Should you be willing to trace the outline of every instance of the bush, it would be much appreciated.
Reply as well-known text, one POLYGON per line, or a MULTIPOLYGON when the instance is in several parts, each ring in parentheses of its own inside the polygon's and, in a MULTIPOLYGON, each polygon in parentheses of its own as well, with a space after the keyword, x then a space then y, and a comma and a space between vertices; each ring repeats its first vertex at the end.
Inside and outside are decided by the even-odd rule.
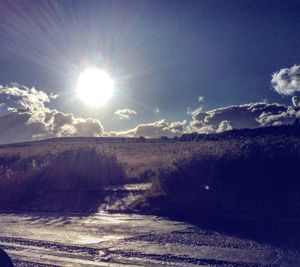
POLYGON ((265 139, 261 140, 248 140, 237 143, 233 142, 229 143, 222 142, 222 148, 216 143, 214 148, 195 152, 191 154, 181 155, 170 164, 159 171, 155 195, 159 189, 165 196, 166 203, 161 205, 167 205, 166 211, 179 213, 184 216, 197 216, 198 212, 219 213, 230 213, 248 216, 257 216, 261 218, 276 218, 288 215, 300 217, 300 181, 297 168, 300 162, 299 142, 290 141, 274 142, 274 140, 265 139))

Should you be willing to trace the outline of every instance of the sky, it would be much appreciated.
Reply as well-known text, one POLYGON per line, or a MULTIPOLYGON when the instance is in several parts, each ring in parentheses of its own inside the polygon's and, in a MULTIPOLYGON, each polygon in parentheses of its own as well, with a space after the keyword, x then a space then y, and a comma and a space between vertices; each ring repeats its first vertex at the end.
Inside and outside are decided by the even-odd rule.
POLYGON ((50 1, 28 0, 24 1, 0 0, 0 126, 0 144, 60 136, 137 136, 158 137, 162 135, 172 136, 195 131, 203 133, 220 132, 236 128, 250 128, 291 123, 300 115, 298 111, 300 87, 300 15, 300 1, 284 0, 280 1, 216 0, 162 1, 158 0, 82 1, 71 0, 50 1), (76 88, 79 75, 89 68, 98 68, 108 73, 114 82, 114 91, 112 96, 102 107, 89 106, 78 98, 76 88))

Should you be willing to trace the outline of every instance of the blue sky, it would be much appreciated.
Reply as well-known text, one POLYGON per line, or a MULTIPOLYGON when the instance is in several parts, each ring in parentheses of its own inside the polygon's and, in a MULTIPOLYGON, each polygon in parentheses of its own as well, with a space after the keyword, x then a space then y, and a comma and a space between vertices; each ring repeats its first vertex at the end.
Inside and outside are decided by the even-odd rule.
POLYGON ((274 91, 271 84, 272 74, 300 63, 300 45, 300 1, 237 1, 213 0, 189 1, 49 1, 28 1, 1 0, 0 8, 0 83, 4 86, 12 82, 16 82, 29 88, 33 86, 48 94, 52 93, 60 95, 47 104, 50 108, 82 118, 92 117, 100 121, 106 131, 119 131, 133 128, 140 124, 153 122, 164 119, 170 123, 176 121, 191 121, 191 115, 187 113, 187 109, 195 110, 201 106, 204 111, 235 105, 260 102, 266 100, 290 106, 290 97, 282 96, 274 91), (79 74, 91 65, 105 69, 115 81, 115 93, 106 105, 96 109, 85 105, 76 97, 75 88, 79 74), (113 112, 123 109, 131 109, 137 113, 129 119, 117 120, 113 112), (198 96, 203 96, 205 100, 199 103, 198 96), (152 111, 158 107, 159 113, 152 111))

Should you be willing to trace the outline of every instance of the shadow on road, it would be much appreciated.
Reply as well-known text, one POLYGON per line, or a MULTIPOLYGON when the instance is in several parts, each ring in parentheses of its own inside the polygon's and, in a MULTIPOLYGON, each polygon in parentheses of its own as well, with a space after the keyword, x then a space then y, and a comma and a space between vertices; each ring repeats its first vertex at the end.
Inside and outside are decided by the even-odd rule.
POLYGON ((187 218, 175 216, 167 216, 168 218, 173 219, 179 220, 193 225, 202 229, 220 232, 220 233, 235 236, 241 238, 251 239, 252 240, 262 244, 274 246, 283 249, 300 250, 300 222, 284 222, 264 221, 260 221, 240 219, 235 218, 233 219, 227 219, 216 216, 211 216, 203 214, 202 218, 187 218))

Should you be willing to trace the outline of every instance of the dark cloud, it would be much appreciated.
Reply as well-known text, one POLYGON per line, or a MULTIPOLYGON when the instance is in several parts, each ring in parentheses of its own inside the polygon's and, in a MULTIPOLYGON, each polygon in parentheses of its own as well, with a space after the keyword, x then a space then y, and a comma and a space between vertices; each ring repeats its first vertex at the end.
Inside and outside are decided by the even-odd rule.
POLYGON ((131 109, 120 109, 116 111, 115 110, 114 117, 114 118, 119 119, 129 119, 133 116, 138 114, 137 113, 135 110, 131 109))
POLYGON ((47 107, 46 104, 50 102, 52 98, 56 98, 56 96, 48 95, 44 92, 36 89, 15 84, 11 86, 0 87, 1 106, 6 108, 6 112, 1 112, 3 116, 0 116, 0 129, 1 127, 0 137, 1 143, 10 143, 44 138, 66 136, 101 136, 103 132, 103 128, 101 124, 98 120, 89 118, 88 119, 76 118, 71 114, 67 114, 47 107))
POLYGON ((288 113, 288 107, 275 103, 270 104, 265 102, 259 102, 257 103, 253 103, 238 105, 234 105, 226 107, 211 110, 207 111, 203 111, 202 108, 195 110, 192 114, 192 120, 190 124, 193 130, 195 131, 204 133, 219 132, 232 129, 255 128, 262 126, 271 125, 282 123, 286 122, 285 116, 287 117, 290 115, 283 115, 288 113), (268 118, 271 116, 275 116, 272 120, 268 118))
POLYGON ((300 65, 294 65, 293 67, 289 68, 284 68, 273 74, 272 77, 271 84, 272 82, 273 87, 279 94, 286 95, 292 95, 296 92, 300 92, 300 65))
POLYGON ((40 122, 33 123, 27 124, 31 117, 31 114, 27 112, 22 113, 16 112, 11 113, 0 117, 0 126, 1 130, 0 135, 1 144, 17 142, 28 141, 32 140, 34 135, 41 133, 44 133, 44 124, 40 122))
POLYGON ((300 114, 299 110, 296 109, 292 107, 287 107, 286 111, 276 114, 270 113, 272 112, 266 113, 264 112, 259 116, 258 121, 261 127, 262 126, 267 126, 274 125, 272 126, 279 125, 288 124, 292 124, 294 123, 296 118, 299 118, 300 114))

